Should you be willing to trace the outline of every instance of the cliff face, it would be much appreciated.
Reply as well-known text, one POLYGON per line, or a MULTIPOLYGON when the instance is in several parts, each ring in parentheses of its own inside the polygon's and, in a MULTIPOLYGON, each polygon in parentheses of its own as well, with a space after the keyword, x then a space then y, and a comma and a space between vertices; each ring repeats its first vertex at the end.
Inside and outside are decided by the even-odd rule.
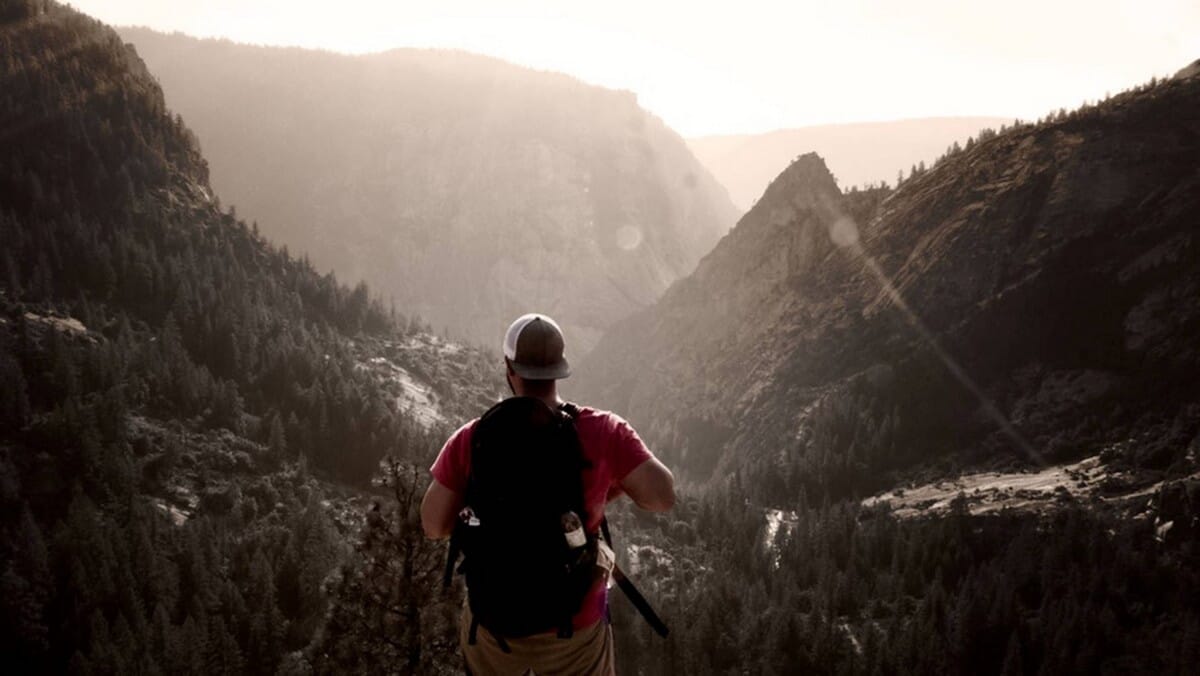
MULTIPOLYGON (((775 181, 755 207, 689 277, 675 284, 655 306, 624 322, 603 339, 579 376, 589 395, 630 414, 667 456, 698 479, 710 478, 714 469, 757 462, 789 471, 830 462, 829 449, 846 454, 853 491, 876 488, 907 468, 941 459, 988 463, 1015 456, 1021 463, 1052 460, 1159 429, 1159 417, 1183 431, 1195 428, 1199 358, 1192 337, 1200 326, 1200 270, 1194 238, 1199 209, 1200 87, 1195 79, 1178 79, 1132 92, 1042 125, 1020 127, 952 155, 881 200, 880 192, 839 194, 818 157, 802 156, 775 181), (841 432, 822 438, 830 424, 841 432)), ((1132 461, 1168 465, 1184 456, 1185 442, 1151 460, 1143 448, 1132 461)))
POLYGON ((705 475, 718 462, 725 444, 737 433, 738 418, 746 415, 793 349, 796 338, 810 328, 811 315, 821 301, 814 282, 824 276, 822 264, 836 252, 828 230, 841 216, 843 198, 823 161, 814 154, 801 156, 769 186, 763 198, 698 266, 696 272, 673 285, 656 305, 617 326, 589 357, 577 380, 585 394, 631 415, 667 453, 705 475))
POLYGON ((217 192, 266 233, 348 280, 362 279, 438 328, 491 346, 512 318, 535 308, 561 320, 577 355, 587 351, 611 323, 652 302, 675 278, 687 273, 737 217, 724 191, 693 158, 681 138, 639 107, 631 94, 589 86, 562 75, 532 71, 484 57, 445 51, 400 50, 358 58, 296 49, 260 48, 129 29, 123 31, 161 82, 169 104, 187 118, 203 144, 217 192))

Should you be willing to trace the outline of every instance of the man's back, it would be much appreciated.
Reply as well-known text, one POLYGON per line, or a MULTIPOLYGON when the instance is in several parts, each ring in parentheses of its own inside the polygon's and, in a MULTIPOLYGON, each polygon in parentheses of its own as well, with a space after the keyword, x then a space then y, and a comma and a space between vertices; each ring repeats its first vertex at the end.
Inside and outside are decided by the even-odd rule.
MULTIPOLYGON (((598 533, 608 499, 624 491, 621 481, 653 457, 632 427, 624 420, 613 413, 587 407, 580 407, 575 423, 583 455, 588 466, 583 472, 584 497, 588 518, 585 528, 591 535, 598 533)), ((479 420, 475 419, 458 429, 446 443, 431 469, 431 473, 436 481, 457 494, 465 495, 470 466, 472 442, 479 420)), ((589 593, 573 623, 576 629, 592 625, 603 616, 605 608, 605 585, 597 584, 589 593)))
MULTIPOLYGON (((589 590, 578 613, 572 619, 573 634, 567 639, 552 633, 510 638, 492 635, 472 616, 470 606, 465 606, 460 624, 460 641, 469 674, 512 674, 539 673, 608 675, 614 673, 612 629, 603 620, 607 605, 607 570, 599 567, 600 574, 589 590)), ((642 510, 665 511, 674 504, 673 474, 655 458, 630 425, 614 413, 581 406, 576 414, 575 426, 586 467, 581 471, 588 535, 596 536, 608 501, 627 493, 642 510)), ((564 405, 557 392, 557 381, 571 375, 560 327, 546 315, 527 314, 514 321, 505 334, 503 344, 507 383, 515 396, 537 398, 553 411, 564 405)), ((444 445, 431 470, 433 478, 422 502, 422 524, 431 539, 450 536, 465 504, 471 469, 472 440, 479 424, 478 418, 458 429, 444 445)))

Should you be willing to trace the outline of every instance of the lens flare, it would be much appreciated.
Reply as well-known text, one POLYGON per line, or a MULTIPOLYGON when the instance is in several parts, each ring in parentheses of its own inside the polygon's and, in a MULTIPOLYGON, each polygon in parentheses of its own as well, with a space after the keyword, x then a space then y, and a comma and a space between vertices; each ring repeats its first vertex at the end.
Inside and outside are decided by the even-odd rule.
POLYGON ((626 251, 631 251, 637 248, 642 243, 642 234, 640 229, 635 226, 629 225, 624 225, 619 228, 616 233, 616 243, 618 247, 626 251))
POLYGON ((830 237, 834 244, 840 248, 852 247, 859 243, 859 230, 856 223, 850 218, 845 216, 841 216, 834 221, 830 226, 830 237))
POLYGON ((995 403, 975 382, 961 365, 941 346, 936 337, 909 305, 887 274, 861 245, 858 226, 850 217, 843 215, 837 218, 830 227, 830 237, 834 244, 852 253, 862 264, 880 286, 889 299, 919 336, 934 352, 956 380, 978 400, 985 415, 995 423, 1006 437, 1031 461, 1041 467, 1049 466, 1043 457, 1019 432, 995 403))

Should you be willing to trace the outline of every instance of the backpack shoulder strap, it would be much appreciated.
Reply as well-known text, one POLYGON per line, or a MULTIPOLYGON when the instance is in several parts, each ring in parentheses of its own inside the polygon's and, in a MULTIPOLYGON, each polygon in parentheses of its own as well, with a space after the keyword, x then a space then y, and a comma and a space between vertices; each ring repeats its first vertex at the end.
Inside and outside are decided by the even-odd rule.
MULTIPOLYGON (((616 562, 614 557, 612 573, 614 580, 619 588, 626 596, 638 612, 658 635, 664 638, 668 636, 669 630, 650 604, 616 562)), ((615 549, 606 517, 601 520, 601 529, 603 537, 610 547, 615 549)))
POLYGON ((557 410, 564 419, 567 424, 569 424, 578 448, 580 465, 581 469, 587 469, 592 467, 592 463, 584 455, 582 451, 582 441, 579 437, 576 422, 581 412, 579 407, 575 404, 571 402, 565 402, 559 405, 557 410))

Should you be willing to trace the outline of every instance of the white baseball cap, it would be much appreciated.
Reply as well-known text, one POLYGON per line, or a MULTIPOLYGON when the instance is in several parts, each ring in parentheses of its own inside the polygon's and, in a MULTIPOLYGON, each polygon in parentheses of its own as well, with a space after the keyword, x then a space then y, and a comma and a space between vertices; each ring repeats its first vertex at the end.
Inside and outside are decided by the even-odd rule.
POLYGON ((550 380, 567 378, 570 374, 570 367, 564 355, 564 341, 561 329, 555 321, 548 316, 536 313, 530 313, 520 317, 511 324, 505 335, 503 347, 504 354, 510 363, 514 372, 520 377, 532 380, 550 380))

